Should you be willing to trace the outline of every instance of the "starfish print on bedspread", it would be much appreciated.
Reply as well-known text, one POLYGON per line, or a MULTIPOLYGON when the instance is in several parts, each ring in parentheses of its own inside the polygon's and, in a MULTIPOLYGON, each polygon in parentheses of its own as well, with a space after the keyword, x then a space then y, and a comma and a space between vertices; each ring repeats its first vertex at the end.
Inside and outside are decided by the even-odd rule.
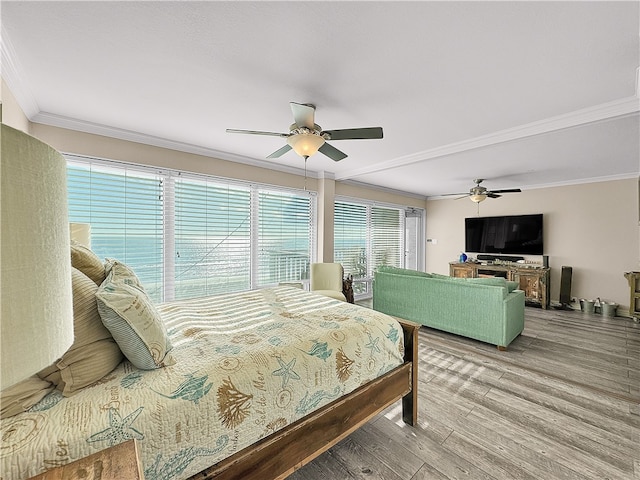
POLYGON ((380 353, 381 351, 380 346, 379 348, 378 343, 380 339, 380 337, 373 338, 370 333, 367 333, 367 334, 369 338, 369 343, 365 344, 365 347, 370 349, 372 354, 375 352, 380 353))
POLYGON ((110 447, 131 439, 144 440, 144 435, 132 426, 133 423, 142 411, 144 407, 140 407, 136 410, 124 418, 122 418, 118 410, 113 408, 109 409, 109 421, 110 427, 89 437, 86 442, 90 443, 104 441, 108 442, 110 447))
POLYGON ((281 368, 278 369, 272 372, 273 376, 282 376, 282 388, 284 389, 288 383, 290 379, 300 380, 300 376, 293 370, 296 362, 295 356, 288 364, 284 362, 281 357, 277 357, 277 360, 281 368))

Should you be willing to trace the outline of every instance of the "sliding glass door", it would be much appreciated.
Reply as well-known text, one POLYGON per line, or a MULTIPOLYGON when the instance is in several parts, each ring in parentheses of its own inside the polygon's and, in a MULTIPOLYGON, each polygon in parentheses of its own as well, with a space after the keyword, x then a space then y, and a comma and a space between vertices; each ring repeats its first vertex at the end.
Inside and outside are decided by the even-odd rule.
POLYGON ((386 265, 419 269, 422 255, 419 248, 422 243, 422 210, 407 208, 403 206, 386 205, 354 199, 346 199, 338 198, 334 205, 334 261, 342 263, 346 275, 352 275, 354 279, 354 293, 357 298, 365 298, 371 295, 371 282, 375 271, 379 266, 386 265))

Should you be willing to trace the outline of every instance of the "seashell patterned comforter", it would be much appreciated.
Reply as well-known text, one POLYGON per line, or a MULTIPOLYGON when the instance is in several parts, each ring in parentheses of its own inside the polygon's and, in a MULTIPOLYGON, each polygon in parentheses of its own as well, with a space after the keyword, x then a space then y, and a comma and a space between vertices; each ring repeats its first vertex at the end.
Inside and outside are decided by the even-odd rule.
POLYGON ((167 325, 177 363, 173 366, 147 371, 136 369, 126 360, 99 382, 68 398, 56 391, 46 397, 29 411, 1 422, 0 478, 20 480, 133 438, 137 439, 146 480, 177 480, 187 478, 402 364, 403 354, 402 329, 395 319, 378 312, 291 287, 274 288, 161 304, 158 308, 167 325))

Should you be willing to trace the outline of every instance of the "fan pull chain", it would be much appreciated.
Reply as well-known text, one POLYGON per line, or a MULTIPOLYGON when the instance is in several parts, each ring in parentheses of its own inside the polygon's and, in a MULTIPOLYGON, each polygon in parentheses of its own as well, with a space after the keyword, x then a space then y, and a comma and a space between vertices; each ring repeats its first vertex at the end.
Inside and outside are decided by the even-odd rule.
POLYGON ((307 191, 307 162, 308 156, 305 155, 304 158, 304 191, 307 191))

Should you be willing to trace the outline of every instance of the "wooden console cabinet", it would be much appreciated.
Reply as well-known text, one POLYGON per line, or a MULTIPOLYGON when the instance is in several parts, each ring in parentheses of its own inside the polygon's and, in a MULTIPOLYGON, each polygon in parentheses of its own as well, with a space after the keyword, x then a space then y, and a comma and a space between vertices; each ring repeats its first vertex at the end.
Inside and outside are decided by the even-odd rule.
POLYGON ((519 285, 519 289, 525 291, 525 301, 529 304, 539 305, 544 309, 548 309, 550 302, 550 268, 546 267, 528 266, 523 265, 521 266, 512 264, 506 265, 501 264, 495 265, 485 265, 478 263, 467 262, 463 263, 453 262, 450 265, 450 276, 461 278, 471 278, 501 276, 508 280, 517 282, 519 285))

